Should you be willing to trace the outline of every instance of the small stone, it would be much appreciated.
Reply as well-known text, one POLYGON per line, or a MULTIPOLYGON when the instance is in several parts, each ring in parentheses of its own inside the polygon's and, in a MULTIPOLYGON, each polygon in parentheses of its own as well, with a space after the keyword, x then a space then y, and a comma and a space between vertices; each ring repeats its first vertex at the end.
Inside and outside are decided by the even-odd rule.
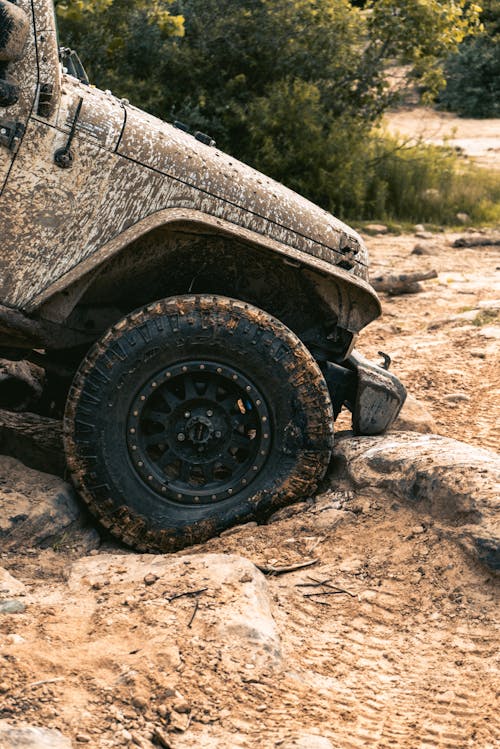
POLYGON ((170 718, 169 727, 176 731, 183 733, 187 731, 189 727, 190 723, 190 718, 189 714, 185 713, 179 713, 176 711, 171 711, 170 718))
POLYGON ((143 711, 147 709, 148 705, 148 700, 144 698, 144 697, 140 695, 137 695, 132 698, 132 704, 137 708, 143 711))
POLYGON ((178 713, 189 713, 191 710, 191 706, 187 700, 182 696, 178 696, 173 704, 174 710, 178 713))
POLYGON ((480 349, 470 349, 469 352, 470 356, 475 357, 473 358, 485 359, 486 357, 486 352, 480 349))
POLYGON ((427 242, 425 243, 417 243, 412 251, 411 255, 422 256, 431 256, 439 253, 441 247, 435 243, 427 242))
POLYGON ((90 743, 91 739, 92 738, 88 735, 83 733, 80 733, 76 735, 75 740, 80 743, 90 743))
POLYGON ((15 578, 6 570, 0 567, 0 594, 13 595, 21 595, 25 593, 25 588, 24 584, 15 578))
POLYGON ((443 396, 443 400, 450 403, 469 402, 472 398, 464 393, 458 392, 457 393, 453 393, 443 396))
POLYGON ((425 240, 433 238, 433 234, 430 232, 423 230, 425 231, 420 231, 415 233, 415 236, 420 239, 425 239, 425 240))
POLYGON ((152 585, 159 579, 158 576, 152 573, 148 573, 144 578, 144 583, 147 587, 152 585))
POLYGON ((153 739, 164 749, 173 749, 172 745, 170 742, 168 735, 166 731, 159 727, 155 727, 153 731, 153 739))
POLYGON ((18 645, 22 644, 26 642, 25 638, 20 635, 16 633, 13 633, 6 636, 7 643, 8 642, 14 645, 18 645))
POLYGON ((253 577, 248 573, 245 573, 239 580, 240 583, 249 583, 253 581, 253 577))
POLYGON ((357 559, 352 559, 350 560, 344 560, 339 567, 340 571, 353 574, 357 574, 361 572, 364 566, 364 564, 361 560, 357 559))
POLYGON ((364 227, 363 231, 369 234, 377 235, 378 234, 387 234, 389 230, 387 226, 382 224, 377 224, 369 224, 364 227))
POLYGON ((414 535, 419 535, 425 533, 425 529, 422 525, 418 525, 411 528, 411 533, 414 535))
POLYGON ((168 706, 164 704, 162 704, 157 707, 157 712, 160 717, 164 719, 166 719, 170 712, 168 706))
POLYGON ((456 214, 456 218, 459 223, 463 225, 470 223, 471 220, 470 215, 464 212, 460 212, 456 214))
POLYGON ((19 601, 15 600, 5 600, 0 602, 0 614, 11 614, 24 613, 26 610, 26 605, 19 601))
POLYGON ((133 738, 131 733, 126 729, 123 729, 121 733, 121 737, 124 738, 122 739, 128 742, 132 741, 133 738))

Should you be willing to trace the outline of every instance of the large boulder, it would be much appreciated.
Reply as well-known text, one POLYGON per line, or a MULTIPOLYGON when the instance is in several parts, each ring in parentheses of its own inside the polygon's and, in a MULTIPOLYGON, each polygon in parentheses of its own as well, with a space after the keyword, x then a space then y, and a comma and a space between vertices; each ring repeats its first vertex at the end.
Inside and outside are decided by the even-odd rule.
POLYGON ((70 740, 62 735, 59 731, 46 729, 27 725, 12 725, 5 721, 0 721, 0 749, 72 749, 72 744, 70 740))
POLYGON ((383 490, 410 504, 417 510, 428 513, 442 521, 449 533, 486 565, 497 571, 500 567, 500 458, 496 453, 433 434, 422 435, 408 432, 376 437, 349 437, 338 440, 335 450, 336 470, 350 481, 356 489, 377 489, 383 490))
POLYGON ((168 624, 171 634, 171 642, 181 646, 187 630, 200 634, 207 643, 211 642, 217 649, 223 665, 227 671, 250 669, 253 674, 278 667, 281 662, 281 648, 279 634, 272 614, 270 593, 264 576, 253 563, 242 557, 226 554, 197 554, 188 556, 99 554, 81 559, 73 565, 68 583, 72 596, 80 598, 88 594, 98 597, 103 587, 109 593, 115 585, 128 591, 127 601, 129 606, 142 605, 145 596, 155 612, 155 622, 160 629, 168 624))
POLYGON ((436 421, 428 409, 423 403, 409 394, 399 415, 390 428, 391 432, 409 431, 423 433, 437 433, 437 427, 436 421))
POLYGON ((46 547, 78 541, 88 550, 99 545, 99 536, 95 530, 87 527, 88 519, 87 513, 71 486, 60 478, 28 468, 15 458, 0 455, 0 544, 4 551, 26 547, 46 547))

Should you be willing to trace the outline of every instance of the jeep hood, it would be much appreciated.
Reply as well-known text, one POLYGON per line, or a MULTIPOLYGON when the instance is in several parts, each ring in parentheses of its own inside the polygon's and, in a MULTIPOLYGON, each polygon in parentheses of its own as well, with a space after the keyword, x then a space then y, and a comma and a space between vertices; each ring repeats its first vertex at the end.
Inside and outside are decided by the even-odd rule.
MULTIPOLYGON (((127 104, 126 122, 117 150, 120 155, 164 175, 200 192, 224 205, 226 215, 234 214, 234 223, 238 223, 241 212, 259 219, 265 219, 269 226, 269 233, 281 235, 286 230, 288 243, 304 250, 304 239, 310 247, 309 252, 325 261, 351 272, 368 281, 368 258, 366 248, 360 236, 341 221, 288 188, 215 148, 202 143, 189 134, 127 104)), ((206 212, 211 213, 214 200, 206 200, 206 212)))

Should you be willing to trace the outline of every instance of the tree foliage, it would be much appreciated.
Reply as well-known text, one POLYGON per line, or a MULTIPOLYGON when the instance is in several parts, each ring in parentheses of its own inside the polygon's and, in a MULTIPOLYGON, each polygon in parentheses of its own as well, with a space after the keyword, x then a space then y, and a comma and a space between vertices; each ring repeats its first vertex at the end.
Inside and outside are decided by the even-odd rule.
POLYGON ((467 37, 456 52, 449 57, 445 64, 446 88, 440 97, 440 101, 443 106, 464 116, 477 117, 500 117, 500 0, 486 0, 481 18, 484 28, 480 35, 467 37))
POLYGON ((367 0, 355 3, 348 0, 74 0, 58 3, 62 40, 78 50, 95 83, 129 99, 165 119, 178 119, 215 137, 219 146, 298 190, 330 210, 346 215, 358 212, 367 199, 367 174, 371 166, 368 144, 370 132, 386 109, 397 101, 398 93, 386 77, 387 64, 400 63, 433 94, 443 82, 441 62, 468 35, 479 30, 479 7, 467 0, 367 0))

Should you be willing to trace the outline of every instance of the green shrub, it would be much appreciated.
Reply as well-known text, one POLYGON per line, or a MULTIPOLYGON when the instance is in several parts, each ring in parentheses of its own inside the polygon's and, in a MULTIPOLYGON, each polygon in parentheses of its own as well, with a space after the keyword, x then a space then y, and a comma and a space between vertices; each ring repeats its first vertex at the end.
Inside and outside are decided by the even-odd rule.
POLYGON ((441 107, 457 113, 463 116, 483 118, 500 116, 500 36, 493 38, 482 36, 478 38, 469 38, 461 46, 458 53, 451 56, 446 63, 445 67, 446 87, 440 96, 439 101, 441 107))
POLYGON ((466 162, 450 148, 436 146, 420 143, 410 147, 404 146, 396 139, 386 136, 373 137, 368 147, 372 154, 370 168, 367 172, 366 198, 363 205, 358 205, 355 218, 377 219, 408 221, 438 224, 457 225, 457 213, 469 214, 472 224, 500 222, 500 173, 481 168, 466 162))

